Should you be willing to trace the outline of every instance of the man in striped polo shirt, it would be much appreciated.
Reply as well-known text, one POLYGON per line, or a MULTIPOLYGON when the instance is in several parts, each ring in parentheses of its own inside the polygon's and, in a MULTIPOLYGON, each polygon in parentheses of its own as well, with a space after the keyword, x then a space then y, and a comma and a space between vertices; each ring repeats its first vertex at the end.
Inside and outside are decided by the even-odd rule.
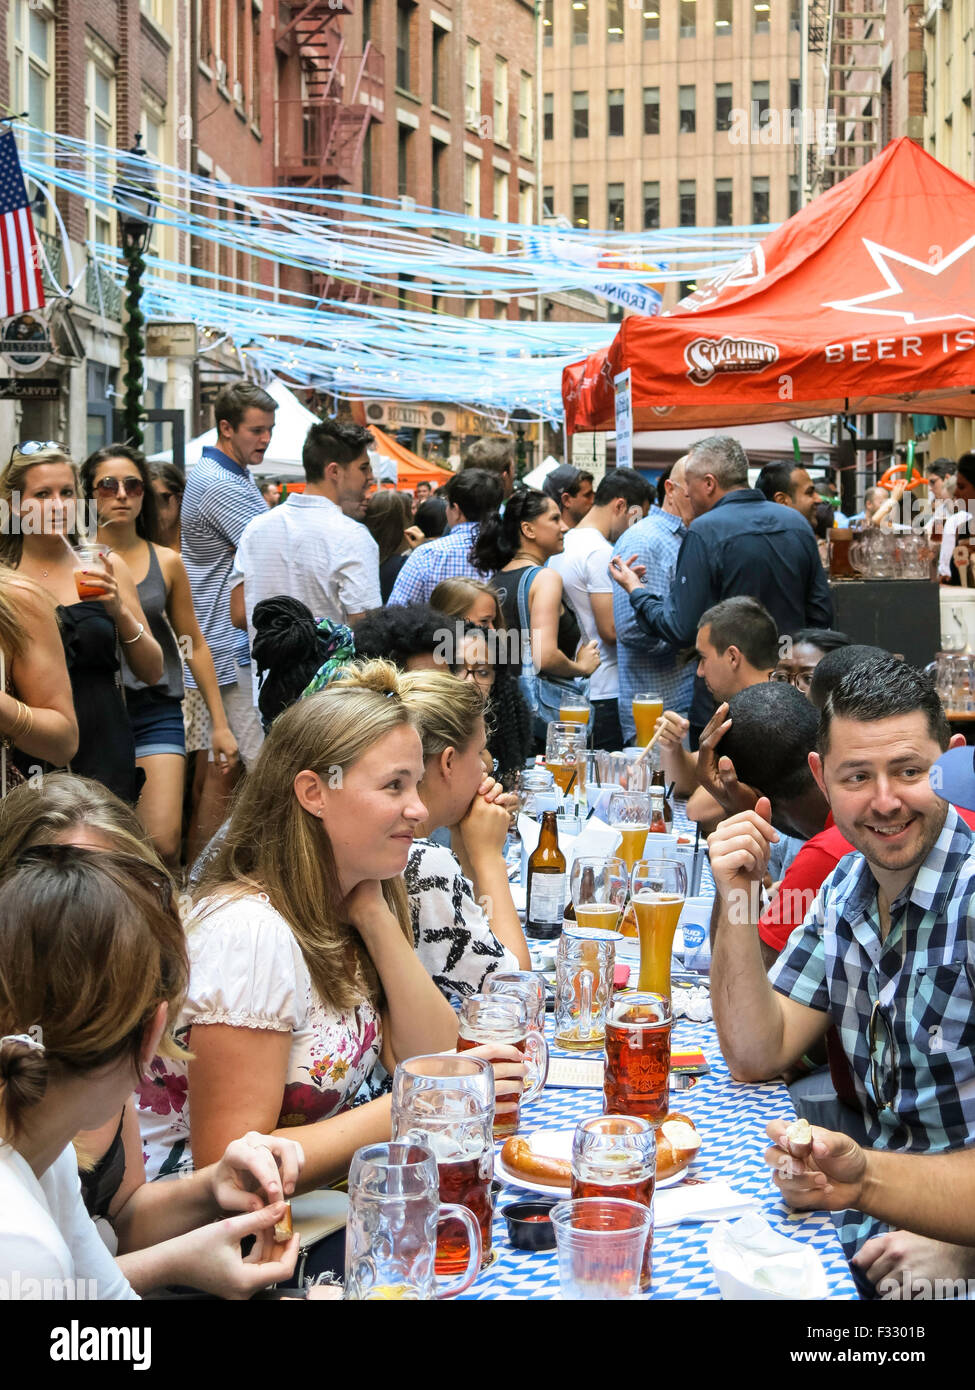
MULTIPOLYGON (((241 382, 222 388, 215 403, 217 446, 204 448, 200 462, 189 471, 181 512, 182 555, 189 577, 196 614, 212 654, 226 714, 245 766, 255 759, 264 737, 252 696, 250 657, 246 633, 233 628, 230 616, 230 583, 237 546, 246 525, 255 517, 268 514, 266 504, 249 470, 261 464, 269 444, 276 411, 275 398, 253 383, 241 382)), ((229 795, 227 770, 209 766, 207 773, 208 785, 203 794, 229 795)), ((188 688, 194 688, 190 672, 185 673, 188 688)))

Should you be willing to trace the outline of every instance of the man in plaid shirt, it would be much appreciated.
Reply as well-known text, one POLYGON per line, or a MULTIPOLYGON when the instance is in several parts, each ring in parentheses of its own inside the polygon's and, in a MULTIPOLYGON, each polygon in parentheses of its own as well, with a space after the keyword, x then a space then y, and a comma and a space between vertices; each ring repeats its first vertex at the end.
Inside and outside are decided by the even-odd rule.
POLYGON ((502 498, 502 483, 497 474, 471 467, 454 476, 445 486, 449 531, 446 535, 418 546, 409 556, 399 572, 390 595, 389 604, 395 606, 429 602, 432 592, 442 580, 461 577, 485 580, 488 576, 479 571, 469 556, 481 522, 490 514, 498 511, 502 498))
MULTIPOLYGON (((766 977, 756 926, 760 910, 757 890, 776 836, 767 799, 722 823, 709 840, 711 867, 718 893, 711 979, 715 1020, 724 1055, 735 1077, 757 1082, 792 1068, 834 1023, 851 1068, 870 1143, 874 1148, 930 1154, 965 1146, 975 1130, 975 861, 972 857, 973 835, 954 810, 934 794, 927 774, 952 740, 939 699, 922 675, 892 657, 853 667, 827 699, 810 765, 838 827, 858 851, 841 859, 766 977)), ((896 1232, 858 1211, 836 1213, 841 1238, 866 1291, 901 1272, 943 1278, 975 1276, 975 1250, 896 1232)))

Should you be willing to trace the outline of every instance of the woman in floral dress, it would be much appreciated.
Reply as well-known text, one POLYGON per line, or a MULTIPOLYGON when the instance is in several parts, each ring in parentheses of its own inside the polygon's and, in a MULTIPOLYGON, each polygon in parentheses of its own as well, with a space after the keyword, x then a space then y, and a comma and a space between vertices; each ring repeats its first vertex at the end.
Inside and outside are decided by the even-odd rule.
MULTIPOLYGON (((400 694, 400 678, 389 663, 372 662, 279 715, 236 801, 226 838, 203 878, 196 912, 188 927, 191 985, 176 1033, 194 1055, 188 1065, 157 1058, 140 1093, 140 1119, 150 1178, 166 1176, 211 1162, 232 1138, 248 1131, 300 1133, 306 1160, 300 1185, 312 1189, 345 1173, 357 1147, 390 1137, 389 1098, 352 1108, 354 1099, 379 1060, 390 1073, 402 1057, 449 1048, 456 1042, 456 1018, 414 951, 402 873, 426 810, 416 791, 424 770, 420 738, 400 694)), ((501 1049, 506 1072, 521 1075, 513 1049, 501 1049)))

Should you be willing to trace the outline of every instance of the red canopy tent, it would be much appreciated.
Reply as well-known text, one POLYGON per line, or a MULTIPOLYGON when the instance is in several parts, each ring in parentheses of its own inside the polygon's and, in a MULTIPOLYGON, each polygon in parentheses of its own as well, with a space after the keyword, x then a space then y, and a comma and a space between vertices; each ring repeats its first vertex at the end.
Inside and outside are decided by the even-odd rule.
POLYGON ((615 428, 613 376, 631 368, 634 430, 730 425, 837 413, 908 412, 975 417, 975 187, 940 164, 907 137, 896 140, 865 167, 822 195, 776 230, 749 255, 682 302, 678 311, 653 318, 628 317, 610 347, 564 369, 563 393, 568 433, 615 428))
POLYGON ((401 445, 374 424, 370 423, 369 428, 374 437, 377 451, 381 454, 393 459, 397 465, 397 488, 411 490, 421 481, 429 482, 435 488, 441 486, 454 476, 451 470, 429 462, 401 445))

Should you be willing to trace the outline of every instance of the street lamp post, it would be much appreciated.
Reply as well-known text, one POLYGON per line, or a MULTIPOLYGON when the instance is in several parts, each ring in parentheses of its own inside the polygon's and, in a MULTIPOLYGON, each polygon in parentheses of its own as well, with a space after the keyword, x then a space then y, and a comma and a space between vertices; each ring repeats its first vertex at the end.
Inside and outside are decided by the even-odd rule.
MULTIPOLYGON (((143 442, 143 383, 145 343, 144 334, 145 318, 141 310, 142 278, 145 268, 144 255, 150 240, 160 195, 152 179, 150 167, 144 164, 130 164, 125 181, 115 185, 114 196, 117 207, 123 255, 127 266, 125 312, 125 361, 123 415, 126 443, 141 449, 143 442)), ((147 161, 147 152, 141 145, 141 135, 137 135, 129 158, 147 161)))
POLYGON ((516 467, 515 472, 516 480, 519 481, 525 476, 527 459, 526 454, 525 425, 531 422, 534 418, 529 411, 521 407, 517 407, 510 414, 510 420, 516 427, 516 442, 515 455, 516 467))

